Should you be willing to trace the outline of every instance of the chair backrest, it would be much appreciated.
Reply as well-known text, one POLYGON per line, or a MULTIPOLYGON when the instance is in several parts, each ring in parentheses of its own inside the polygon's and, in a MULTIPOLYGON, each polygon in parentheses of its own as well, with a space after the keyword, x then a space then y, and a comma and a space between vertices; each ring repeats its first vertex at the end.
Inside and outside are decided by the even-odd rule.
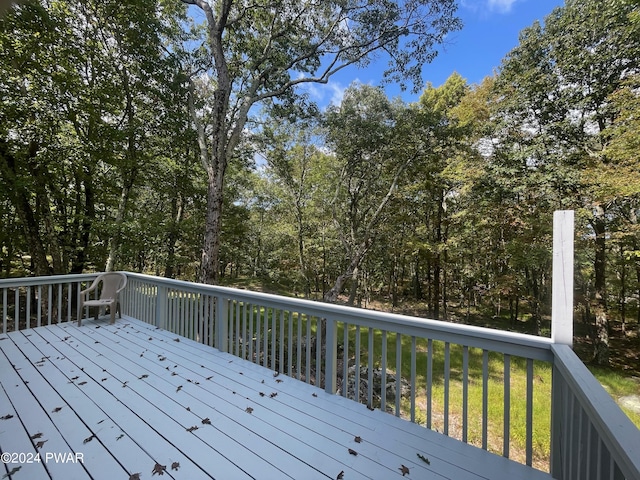
POLYGON ((100 296, 101 300, 110 298, 112 299, 116 298, 118 293, 126 286, 127 278, 123 273, 115 272, 108 272, 99 275, 96 279, 96 282, 102 282, 102 286, 100 296))

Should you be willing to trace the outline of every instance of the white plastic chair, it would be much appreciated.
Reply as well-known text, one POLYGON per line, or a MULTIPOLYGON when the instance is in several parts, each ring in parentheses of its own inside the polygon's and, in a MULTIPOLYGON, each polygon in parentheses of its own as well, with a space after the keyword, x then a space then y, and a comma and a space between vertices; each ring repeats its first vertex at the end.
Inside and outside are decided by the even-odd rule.
POLYGON ((80 308, 78 316, 78 326, 81 325, 84 307, 98 307, 94 318, 97 319, 99 312, 103 312, 108 307, 110 311, 111 320, 111 324, 115 323, 115 314, 117 309, 121 319, 120 307, 118 299, 118 293, 124 289, 127 282, 127 278, 125 274, 117 272, 101 273, 93 282, 89 288, 80 292, 80 308), (102 283, 99 299, 89 299, 89 293, 97 289, 100 283, 102 283))

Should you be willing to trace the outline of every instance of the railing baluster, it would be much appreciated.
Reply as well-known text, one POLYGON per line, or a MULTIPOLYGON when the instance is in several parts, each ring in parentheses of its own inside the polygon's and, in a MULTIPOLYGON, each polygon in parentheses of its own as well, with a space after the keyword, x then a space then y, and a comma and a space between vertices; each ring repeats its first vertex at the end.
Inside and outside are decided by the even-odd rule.
POLYGON ((527 359, 526 384, 526 433, 525 435, 526 465, 532 466, 533 448, 533 382, 534 364, 533 359, 527 359))
POLYGON ((305 379, 306 383, 310 384, 311 370, 311 349, 312 345, 311 338, 311 319, 309 314, 305 314, 306 328, 306 352, 305 379))
POLYGON ((262 311, 262 307, 256 304, 256 315, 255 338, 255 364, 261 364, 261 325, 262 311))
POLYGON ((18 331, 19 329, 20 313, 20 304, 19 291, 19 287, 16 287, 14 297, 14 331, 18 331))
POLYGON ((279 366, 278 370, 281 374, 285 372, 285 356, 284 347, 285 337, 284 333, 285 329, 284 310, 281 309, 279 312, 279 331, 280 335, 279 340, 279 366))
POLYGON ((368 329, 368 371, 367 369, 368 377, 367 379, 368 383, 368 395, 367 400, 369 408, 373 408, 373 376, 375 352, 374 343, 374 330, 371 326, 368 329))
POLYGON ((415 422, 416 396, 416 390, 415 386, 416 380, 416 337, 412 335, 411 340, 411 354, 410 393, 410 399, 411 405, 410 410, 411 422, 415 422))
POLYGON ((396 333, 396 355, 395 396, 395 414, 398 418, 400 415, 400 403, 402 386, 401 384, 402 362, 402 345, 401 341, 402 339, 400 333, 396 333))
POLYGON ((31 286, 27 286, 26 301, 26 327, 27 329, 31 328, 31 286))
POLYGON ((242 304, 242 321, 241 340, 242 344, 241 351, 241 358, 247 359, 247 334, 248 336, 247 329, 247 303, 245 300, 242 304))
POLYGON ((248 307, 248 314, 249 332, 248 337, 249 355, 248 359, 252 362, 255 362, 254 357, 254 313, 253 315, 254 309, 254 305, 250 303, 248 307))
POLYGON ((47 325, 51 325, 52 321, 53 298, 53 285, 49 283, 48 288, 47 309, 47 325))
POLYGON ((293 348, 293 313, 290 309, 288 312, 288 329, 287 350, 288 354, 287 367, 287 374, 291 377, 293 377, 292 372, 293 374, 293 360, 292 356, 293 348))
POLYGON ((432 392, 433 370, 433 340, 429 337, 427 345, 427 381, 426 390, 427 400, 427 418, 426 420, 427 428, 432 429, 432 392))
POLYGON ((235 305, 235 333, 234 331, 235 339, 235 350, 234 354, 237 356, 240 356, 240 342, 241 332, 240 328, 241 322, 241 309, 242 307, 240 302, 236 300, 235 305))
POLYGON ((462 403, 463 401, 462 410, 462 441, 467 444, 468 440, 468 392, 469 380, 468 375, 469 353, 469 347, 465 345, 463 348, 463 361, 462 384, 462 403))
POLYGON ((314 316, 316 324, 316 347, 315 370, 315 386, 322 388, 321 382, 322 376, 322 361, 321 357, 322 351, 321 347, 322 337, 321 318, 314 316))
POLYGON ((2 333, 7 333, 8 321, 8 317, 7 294, 8 290, 7 288, 3 288, 3 328, 2 333))
POLYGON ((343 326, 343 367, 342 390, 342 396, 347 398, 348 394, 348 388, 349 356, 349 333, 350 325, 344 321, 343 326))
POLYGON ((381 363, 381 393, 380 391, 381 399, 381 407, 380 407, 383 412, 386 412, 386 382, 387 360, 387 331, 383 329, 382 334, 382 340, 381 363))
MULTIPOLYGON (((42 295, 42 286, 38 284, 37 295, 37 327, 41 326, 42 295)), ((83 314, 79 311, 79 315, 83 314)))
POLYGON ((509 458, 510 442, 510 384, 510 371, 511 359, 510 355, 506 354, 504 356, 504 408, 503 413, 504 417, 503 426, 503 455, 505 458, 509 458))
MULTIPOLYGON (((360 386, 361 364, 361 329, 360 325, 356 325, 355 334, 355 365, 354 392, 354 400, 358 402, 360 401, 360 386)), ((370 382, 367 387, 368 391, 372 389, 372 385, 370 382)))
POLYGON ((72 284, 68 282, 67 287, 67 322, 71 322, 72 302, 72 284))
POLYGON ((302 377, 302 315, 300 312, 296 312, 297 314, 297 337, 296 354, 297 352, 296 359, 296 377, 299 381, 302 377))
POLYGON ((448 436, 449 428, 449 418, 450 376, 450 343, 445 341, 444 350, 444 431, 443 433, 448 436))
POLYGON ((269 347, 268 343, 269 337, 268 333, 269 319, 269 309, 265 305, 263 312, 263 360, 262 365, 268 368, 269 366, 269 347))
POLYGON ((483 378, 482 383, 483 387, 482 396, 482 448, 487 451, 487 442, 488 420, 488 350, 483 350, 483 378))

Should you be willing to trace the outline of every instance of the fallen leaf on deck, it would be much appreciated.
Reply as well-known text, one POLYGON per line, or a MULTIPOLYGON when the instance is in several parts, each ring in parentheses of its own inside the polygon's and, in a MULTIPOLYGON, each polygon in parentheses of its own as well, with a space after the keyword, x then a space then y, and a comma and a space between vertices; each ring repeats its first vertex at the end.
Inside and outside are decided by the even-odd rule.
POLYGON ((171 466, 171 470, 175 470, 176 471, 178 470, 180 466, 179 462, 173 462, 171 466))
POLYGON ((209 418, 208 417, 202 420, 202 424, 206 424, 211 425, 211 422, 209 418))
POLYGON ((176 393, 180 391, 182 389, 182 385, 181 385, 177 387, 176 392, 176 393))
POLYGON ((9 414, 6 415, 2 417, 0 417, 0 420, 7 420, 13 418, 13 415, 9 414))
POLYGON ((424 456, 419 453, 417 453, 418 458, 427 464, 430 465, 430 462, 428 458, 424 456))
POLYGON ((135 473, 131 475, 130 474, 129 480, 140 480, 140 473, 135 473))
POLYGON ((57 407, 53 409, 52 412, 52 413, 56 413, 60 411, 63 408, 61 407, 57 407))
POLYGON ((313 397, 317 397, 318 395, 315 393, 312 394, 313 397))
POLYGON ((355 442, 357 443, 361 443, 362 441, 361 437, 360 436, 356 436, 354 439, 355 442))
POLYGON ((259 392, 259 395, 262 397, 266 396, 265 395, 265 393, 263 392, 259 392))
POLYGON ((180 342, 180 340, 177 336, 174 340, 176 342, 180 342))
POLYGON ((277 396, 277 392, 274 392, 270 394, 270 398, 273 398, 277 396))
POLYGON ((83 440, 83 444, 89 443, 92 440, 97 436, 94 435, 96 434, 92 435, 83 440))
POLYGON ((276 383, 281 383, 284 381, 281 379, 276 379, 276 383))
POLYGON ((401 467, 399 469, 401 472, 403 476, 410 473, 409 468, 404 465, 401 465, 401 467))
POLYGON ((72 377, 71 380, 74 381, 78 379, 80 377, 78 376, 74 376, 76 377, 72 377))
POLYGON ((139 377, 137 378, 141 379, 148 378, 148 374, 144 374, 139 377))
POLYGON ((186 409, 188 411, 190 411, 190 407, 187 406, 186 409))
POLYGON ((187 427, 186 431, 191 432, 192 432, 198 429, 198 426, 193 426, 188 428, 187 427))
POLYGON ((43 444, 49 440, 42 440, 44 441, 40 441, 36 443, 36 448, 41 448, 45 445, 43 444))
POLYGON ((33 440, 34 439, 36 439, 41 438, 43 434, 40 432, 38 433, 37 433, 29 437, 33 440))
POLYGON ((178 374, 175 372, 171 372, 171 376, 175 376, 178 374))
POLYGON ((109 378, 102 378, 101 381, 103 382, 107 380, 109 378))
POLYGON ((349 454, 356 456, 358 455, 356 451, 350 448, 348 450, 349 454))
POLYGON ((152 471, 152 476, 156 474, 157 472, 159 475, 163 475, 166 470, 166 466, 161 465, 158 463, 156 463, 152 471))
POLYGON ((248 407, 245 409, 245 413, 246 412, 251 414, 253 412, 253 408, 252 407, 248 407))
POLYGON ((2 477, 3 479, 6 478, 11 478, 11 476, 19 471, 22 467, 23 466, 19 466, 14 468, 2 477))
POLYGON ((127 386, 128 381, 125 381, 122 385, 123 388, 127 386))
POLYGON ((160 356, 158 357, 159 361, 163 361, 166 360, 166 357, 162 356, 160 356))
POLYGON ((119 435, 117 438, 116 436, 116 441, 117 441, 123 438, 124 436, 124 434, 119 435))
POLYGON ((88 382, 84 381, 82 382, 81 382, 78 384, 79 386, 84 385, 88 382))
POLYGON ((214 377, 212 376, 210 376, 206 378, 206 380, 210 380, 214 377))
POLYGON ((341 471, 336 478, 336 480, 343 480, 344 476, 344 471, 341 471))
POLYGON ((152 337, 149 337, 148 340, 151 341, 152 339, 152 337))

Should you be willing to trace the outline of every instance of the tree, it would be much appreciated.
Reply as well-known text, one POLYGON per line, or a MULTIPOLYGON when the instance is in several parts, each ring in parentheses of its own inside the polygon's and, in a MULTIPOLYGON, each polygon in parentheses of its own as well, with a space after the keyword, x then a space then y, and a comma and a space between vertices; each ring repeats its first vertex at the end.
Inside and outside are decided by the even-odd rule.
POLYGON ((606 153, 606 131, 613 123, 615 111, 612 107, 611 96, 629 76, 640 70, 640 32, 630 20, 634 10, 634 2, 627 0, 608 2, 570 0, 564 7, 555 9, 545 20, 545 27, 535 24, 521 33, 520 43, 503 62, 498 81, 501 94, 505 123, 505 139, 510 137, 511 155, 519 158, 523 173, 528 179, 538 179, 538 192, 548 191, 546 209, 576 207, 587 211, 594 240, 594 285, 590 307, 595 315, 596 337, 593 354, 598 363, 608 364, 608 337, 607 298, 605 269, 609 211, 614 200, 625 196, 624 190, 616 189, 604 195, 597 180, 610 163, 606 153))
POLYGON ((330 204, 335 227, 343 246, 345 263, 333 286, 325 295, 325 301, 335 302, 348 279, 353 282, 348 304, 354 303, 360 267, 377 236, 378 226, 384 221, 387 207, 404 175, 405 170, 418 155, 413 144, 403 142, 408 138, 405 134, 410 113, 404 106, 391 103, 381 89, 365 85, 355 84, 348 88, 340 106, 330 109, 327 115, 328 142, 335 154, 334 191, 330 204))
POLYGON ((207 24, 207 47, 211 62, 209 76, 192 80, 192 92, 210 89, 212 102, 206 108, 198 109, 197 102, 192 101, 192 112, 198 134, 201 161, 207 173, 208 186, 206 222, 202 254, 201 280, 207 283, 217 282, 219 273, 218 256, 219 252, 225 171, 243 134, 252 106, 270 99, 284 107, 294 105, 296 87, 308 83, 325 83, 337 72, 351 65, 366 66, 376 54, 389 52, 390 63, 385 75, 388 80, 404 83, 406 78, 419 85, 421 66, 435 56, 434 46, 442 41, 447 33, 460 27, 460 22, 454 15, 456 6, 454 0, 413 0, 401 2, 378 0, 364 2, 354 1, 300 2, 296 0, 262 1, 246 3, 222 0, 211 3, 205 0, 183 0, 185 4, 195 5, 205 13, 207 24))

